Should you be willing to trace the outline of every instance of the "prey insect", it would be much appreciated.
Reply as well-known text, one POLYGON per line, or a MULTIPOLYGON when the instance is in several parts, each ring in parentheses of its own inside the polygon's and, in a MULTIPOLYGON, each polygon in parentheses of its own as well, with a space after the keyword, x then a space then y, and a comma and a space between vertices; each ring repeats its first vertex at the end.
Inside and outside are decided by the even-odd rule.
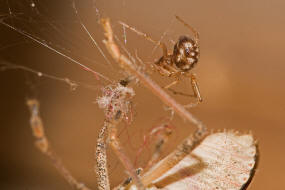
POLYGON ((194 38, 189 37, 184 35, 179 37, 178 42, 174 45, 173 52, 169 53, 166 46, 163 42, 153 40, 150 36, 143 32, 139 31, 133 27, 126 24, 127 23, 120 22, 123 26, 133 31, 139 35, 142 36, 153 43, 160 46, 163 52, 163 54, 161 58, 154 62, 154 67, 161 75, 175 78, 175 81, 165 86, 164 88, 169 90, 175 94, 188 95, 182 92, 178 92, 170 88, 177 84, 180 80, 181 76, 185 77, 190 78, 191 82, 191 86, 193 90, 194 94, 190 95, 196 98, 196 102, 188 105, 185 107, 192 107, 203 101, 199 88, 195 73, 191 73, 191 70, 197 65, 199 58, 200 54, 199 45, 199 33, 195 29, 180 18, 180 17, 176 16, 176 19, 186 26, 194 34, 194 38))

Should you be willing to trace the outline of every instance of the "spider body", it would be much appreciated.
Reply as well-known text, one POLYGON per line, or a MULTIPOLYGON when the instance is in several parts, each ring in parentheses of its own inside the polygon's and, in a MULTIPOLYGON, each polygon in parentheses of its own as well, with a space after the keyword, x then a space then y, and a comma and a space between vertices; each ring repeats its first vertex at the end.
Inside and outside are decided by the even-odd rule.
POLYGON ((186 36, 181 36, 178 41, 175 45, 173 50, 172 61, 175 64, 176 68, 182 72, 186 72, 191 70, 197 63, 199 58, 199 47, 197 43, 192 39, 186 36))
POLYGON ((197 63, 199 58, 199 48, 198 43, 191 38, 187 36, 181 36, 176 44, 174 45, 173 54, 169 53, 164 53, 164 54, 156 63, 155 61, 156 69, 163 75, 165 75, 171 77, 171 76, 179 73, 180 74, 188 73, 197 63))
MULTIPOLYGON (((175 81, 164 87, 165 88, 171 90, 174 94, 187 95, 182 92, 177 92, 169 88, 171 87, 179 82, 181 76, 187 77, 191 79, 191 85, 194 93, 193 97, 197 98, 197 102, 193 104, 189 104, 190 108, 194 106, 203 101, 199 89, 195 74, 191 73, 190 70, 194 68, 198 62, 200 54, 199 45, 199 34, 196 30, 181 19, 180 17, 176 16, 176 18, 194 33, 194 38, 186 36, 180 36, 178 42, 174 46, 172 54, 167 52, 167 48, 165 44, 161 42, 155 42, 159 44, 163 51, 163 56, 154 64, 157 71, 162 75, 170 77, 175 77, 176 79, 175 81)), ((150 39, 146 34, 145 36, 150 39)), ((153 41, 155 40, 150 40, 153 41)))

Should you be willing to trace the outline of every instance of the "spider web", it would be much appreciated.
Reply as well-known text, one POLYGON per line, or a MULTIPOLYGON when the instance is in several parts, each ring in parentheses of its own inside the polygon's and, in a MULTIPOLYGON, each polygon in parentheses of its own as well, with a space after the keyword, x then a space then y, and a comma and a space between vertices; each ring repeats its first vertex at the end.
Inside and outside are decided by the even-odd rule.
MULTIPOLYGON (((68 84, 71 90, 80 93, 78 86, 92 90, 92 96, 80 96, 77 104, 84 105, 84 99, 89 104, 100 95, 100 89, 105 86, 114 83, 126 76, 111 59, 105 51, 102 43, 103 33, 98 22, 101 17, 111 15, 105 10, 106 5, 116 6, 114 2, 105 5, 100 1, 69 1, 27 0, 23 1, 13 0, 8 0, 0 2, 0 31, 4 33, 0 37, 1 70, 21 70, 29 74, 34 74, 37 84, 46 79, 50 79, 68 84)), ((93 153, 97 132, 102 124, 103 114, 91 108, 86 108, 83 113, 84 117, 79 114, 73 119, 69 110, 76 109, 76 101, 72 100, 73 105, 66 108, 59 108, 64 106, 60 105, 54 110, 50 111, 42 110, 42 117, 49 119, 44 119, 48 137, 51 138, 51 143, 59 146, 54 146, 57 153, 62 157, 64 162, 74 175, 87 184, 94 184, 95 178, 92 169, 94 162, 93 153), (82 149, 79 145, 75 145, 80 141, 85 141, 86 134, 91 134, 93 139, 85 142, 89 146, 81 151, 75 151, 79 156, 65 152, 62 144, 67 143, 67 148, 82 149), (78 128, 74 135, 68 135, 73 129, 69 130, 73 121, 78 128), (92 124, 84 122, 85 117, 94 117, 98 118, 92 124), (89 157, 85 167, 80 157, 89 157), (85 125, 95 126, 96 130, 83 127, 85 125), (54 122, 49 121, 51 116, 57 117, 54 122), (53 115, 45 114, 50 112, 57 112, 53 115), (59 116, 58 112, 67 112, 59 116), (59 123, 59 127, 55 127, 55 123, 59 123), (67 125, 66 120, 72 120, 67 125), (67 117, 65 119, 58 116, 67 117), (53 135, 58 137, 53 139, 53 135), (48 132, 53 130, 55 133, 48 132), (74 165, 78 167, 70 167, 74 165), (83 174, 86 170, 87 174, 83 174), (69 139, 64 138, 69 136, 69 139)), ((143 112, 134 107, 129 116, 130 120, 120 126, 120 136, 123 145, 127 150, 127 155, 131 157, 136 167, 145 166, 152 155, 153 143, 157 138, 155 133, 165 119, 160 117, 154 125, 147 125, 145 120, 153 120, 147 116, 149 110, 143 112), (133 117, 137 118, 138 113, 144 113, 143 119, 144 129, 138 129, 135 122, 131 122, 133 117)), ((146 69, 148 63, 142 58, 140 49, 131 49, 130 45, 139 42, 130 40, 133 34, 119 24, 114 21, 114 28, 116 32, 116 39, 122 50, 134 63, 139 65, 142 69, 146 69)), ((113 153, 109 151, 108 156, 111 184, 116 185, 127 176, 113 153)), ((150 48, 143 47, 144 54, 151 55, 147 60, 151 62, 162 54, 154 54, 158 48, 151 43, 150 48)), ((162 40, 170 33, 168 27, 157 39, 162 40)), ((168 147, 169 151, 175 148, 175 143, 168 147)), ((120 1, 119 3, 123 8, 126 1, 120 1)), ((68 93, 66 99, 75 95, 68 93)), ((119 19, 124 20, 123 12, 119 19)), ((45 99, 40 99, 44 105, 45 99)), ((145 94, 140 90, 138 94, 145 94)), ((52 167, 46 163, 48 169, 52 167)), ((143 102, 135 101, 142 105, 143 102)), ((180 136, 175 130, 175 135, 180 136)), ((137 40, 146 41, 142 38, 137 40)), ((39 87, 35 90, 41 91, 39 87)), ((50 187, 48 183, 45 187, 50 187)), ((177 39, 172 37, 169 39, 177 39)))
POLYGON ((66 4, 61 5, 57 3, 50 3, 42 1, 29 1, 31 3, 15 1, 6 1, 6 7, 8 10, 8 14, 1 14, 1 24, 20 35, 12 43, 10 42, 1 44, 1 50, 4 51, 4 50, 23 43, 31 43, 42 46, 63 57, 70 62, 78 65, 91 73, 93 73, 97 80, 101 79, 110 83, 113 81, 106 76, 94 70, 100 70, 100 67, 105 67, 105 64, 102 64, 102 61, 97 61, 85 52, 80 50, 88 49, 92 50, 93 46, 95 46, 95 55, 98 51, 109 65, 111 64, 99 45, 89 32, 78 14, 74 2, 70 2, 66 4), (69 9, 65 14, 59 14, 59 9, 66 8, 67 5, 69 9), (91 68, 91 64, 99 68, 91 68), (48 7, 48 5, 52 5, 55 7, 48 7))
MULTIPOLYGON (((4 33, 1 38, 0 49, 1 59, 0 68, 5 71, 12 70, 21 70, 27 73, 34 75, 38 84, 41 80, 38 77, 50 79, 62 82, 68 85, 73 92, 79 87, 97 91, 97 96, 103 86, 114 83, 120 79, 126 77, 125 73, 118 71, 118 66, 112 62, 103 48, 102 39, 104 37, 100 28, 99 20, 103 13, 97 7, 97 2, 93 1, 89 1, 84 3, 71 1, 54 1, 56 2, 29 0, 25 1, 7 0, 0 4, 1 9, 0 14, 1 29, 4 33), (40 64, 41 58, 40 54, 45 54, 51 61, 47 60, 40 64)), ((122 125, 120 134, 124 140, 123 145, 129 146, 134 162, 138 162, 137 166, 145 163, 142 154, 148 153, 144 157, 150 159, 152 150, 150 146, 151 142, 148 137, 151 130, 157 126, 153 125, 138 133, 138 136, 145 136, 140 141, 134 142, 133 131, 129 130, 129 124, 122 125)), ((128 49, 128 32, 123 26, 114 26, 122 32, 116 37, 124 52, 136 63, 144 68, 145 66, 139 57, 136 50, 131 54, 128 49)), ((124 174, 118 162, 114 159, 111 151, 108 155, 111 157, 110 166, 111 180, 116 177, 117 172, 124 174)), ((125 178, 122 177, 110 183, 116 184, 125 178)), ((157 48, 152 45, 153 51, 157 48)), ((60 156, 62 151, 57 151, 60 156)), ((42 117, 46 113, 42 111, 42 117)), ((50 126, 46 125, 47 131, 50 126)), ((133 109, 133 116, 136 115, 133 109)))

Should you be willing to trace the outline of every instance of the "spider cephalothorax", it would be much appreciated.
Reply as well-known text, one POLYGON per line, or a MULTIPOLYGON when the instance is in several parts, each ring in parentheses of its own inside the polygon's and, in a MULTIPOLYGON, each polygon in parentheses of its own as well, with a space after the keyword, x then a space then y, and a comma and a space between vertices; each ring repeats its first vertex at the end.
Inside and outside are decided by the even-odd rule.
POLYGON ((195 66, 198 61, 199 57, 199 47, 197 43, 192 39, 186 36, 181 36, 176 44, 175 44, 172 57, 172 63, 174 63, 178 70, 180 70, 184 72, 186 72, 190 70, 195 66))

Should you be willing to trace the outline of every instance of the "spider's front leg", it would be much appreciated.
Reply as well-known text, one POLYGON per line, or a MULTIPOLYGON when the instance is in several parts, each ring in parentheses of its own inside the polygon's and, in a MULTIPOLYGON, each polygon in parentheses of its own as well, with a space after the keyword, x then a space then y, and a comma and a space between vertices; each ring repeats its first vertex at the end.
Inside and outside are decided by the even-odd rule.
POLYGON ((152 43, 156 45, 160 46, 163 52, 163 55, 164 57, 167 56, 168 52, 167 53, 167 48, 165 44, 159 41, 154 40, 150 37, 151 36, 147 34, 143 32, 142 32, 131 26, 130 26, 127 24, 121 21, 118 22, 122 25, 122 26, 127 28, 134 32, 138 35, 143 37, 152 43))

